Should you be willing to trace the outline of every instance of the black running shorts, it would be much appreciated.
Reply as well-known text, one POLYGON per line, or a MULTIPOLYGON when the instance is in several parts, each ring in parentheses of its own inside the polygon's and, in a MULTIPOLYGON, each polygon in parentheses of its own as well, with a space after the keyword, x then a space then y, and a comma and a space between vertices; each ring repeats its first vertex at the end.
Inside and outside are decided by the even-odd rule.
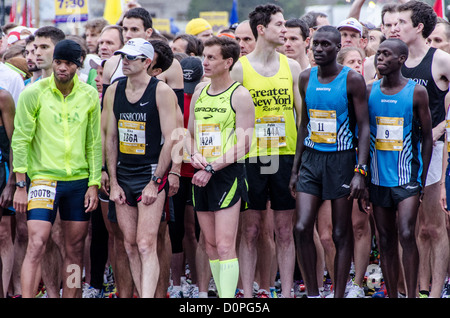
POLYGON ((345 151, 333 152, 322 152, 306 147, 302 155, 298 181, 296 185, 296 191, 310 194, 318 197, 324 200, 331 200, 350 195, 350 184, 354 174, 354 169, 356 161, 356 153, 354 149, 345 151))

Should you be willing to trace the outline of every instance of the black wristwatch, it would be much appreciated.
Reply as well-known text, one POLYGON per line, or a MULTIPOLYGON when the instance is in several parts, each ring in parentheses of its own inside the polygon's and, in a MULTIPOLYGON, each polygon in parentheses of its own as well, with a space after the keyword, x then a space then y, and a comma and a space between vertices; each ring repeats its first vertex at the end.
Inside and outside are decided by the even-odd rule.
POLYGON ((26 181, 20 181, 15 183, 16 187, 23 188, 25 188, 27 184, 26 185, 26 181))
POLYGON ((151 180, 155 182, 156 184, 160 185, 162 182, 162 178, 158 177, 154 175, 151 177, 151 180))
POLYGON ((209 164, 205 167, 205 171, 210 173, 212 174, 216 173, 215 172, 211 164, 209 164))

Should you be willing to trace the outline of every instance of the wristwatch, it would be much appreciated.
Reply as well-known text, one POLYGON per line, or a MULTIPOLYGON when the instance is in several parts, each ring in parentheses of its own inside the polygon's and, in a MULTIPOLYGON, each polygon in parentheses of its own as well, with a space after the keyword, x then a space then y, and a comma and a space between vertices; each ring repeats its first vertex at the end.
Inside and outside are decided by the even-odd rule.
POLYGON ((162 178, 158 177, 154 175, 151 177, 151 180, 155 182, 156 184, 160 185, 162 182, 162 178))
POLYGON ((16 187, 23 188, 25 188, 27 184, 26 185, 26 181, 20 181, 15 183, 16 187))
POLYGON ((216 173, 215 172, 211 164, 209 164, 205 167, 205 171, 210 173, 212 174, 216 173))

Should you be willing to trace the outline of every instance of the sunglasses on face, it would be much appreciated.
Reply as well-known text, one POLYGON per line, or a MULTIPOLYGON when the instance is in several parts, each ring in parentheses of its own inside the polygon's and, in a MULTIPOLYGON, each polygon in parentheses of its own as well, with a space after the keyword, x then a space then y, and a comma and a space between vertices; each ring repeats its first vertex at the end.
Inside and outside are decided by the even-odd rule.
POLYGON ((121 54, 122 59, 125 59, 129 61, 134 61, 138 59, 140 59, 144 60, 147 58, 144 56, 140 55, 136 56, 125 54, 121 54))

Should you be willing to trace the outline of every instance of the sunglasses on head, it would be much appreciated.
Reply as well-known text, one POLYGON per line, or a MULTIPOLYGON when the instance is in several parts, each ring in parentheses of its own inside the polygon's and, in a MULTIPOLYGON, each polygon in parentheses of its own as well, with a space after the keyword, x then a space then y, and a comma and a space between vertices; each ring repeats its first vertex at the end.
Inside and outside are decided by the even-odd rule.
POLYGON ((144 56, 140 55, 136 56, 125 54, 121 54, 122 59, 127 59, 129 61, 133 61, 139 59, 145 60, 147 58, 144 56))

